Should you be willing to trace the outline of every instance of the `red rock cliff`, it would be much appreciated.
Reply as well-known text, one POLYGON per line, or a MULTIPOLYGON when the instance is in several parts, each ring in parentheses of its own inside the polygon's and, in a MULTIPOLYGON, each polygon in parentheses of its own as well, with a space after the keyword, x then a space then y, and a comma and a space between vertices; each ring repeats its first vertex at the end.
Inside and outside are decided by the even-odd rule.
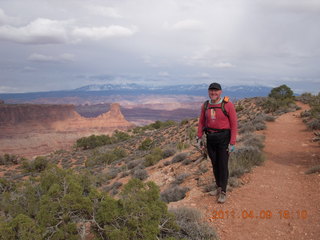
POLYGON ((92 130, 100 130, 104 132, 110 132, 116 129, 125 129, 134 125, 127 121, 122 114, 120 110, 120 105, 116 103, 112 103, 109 111, 95 118, 85 118, 79 115, 75 110, 75 105, 60 105, 38 104, 0 104, 0 137, 2 133, 10 134, 25 132, 37 131, 41 129, 71 132, 75 131, 86 132, 88 133, 92 130))

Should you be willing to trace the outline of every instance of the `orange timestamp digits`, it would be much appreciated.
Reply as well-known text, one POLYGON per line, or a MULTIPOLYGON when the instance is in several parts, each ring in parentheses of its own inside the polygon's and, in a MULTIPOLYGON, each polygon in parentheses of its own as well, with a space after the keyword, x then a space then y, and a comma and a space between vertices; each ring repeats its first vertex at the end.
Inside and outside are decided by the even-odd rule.
POLYGON ((307 210, 298 210, 294 211, 286 210, 279 210, 273 211, 264 209, 260 210, 249 210, 245 209, 245 210, 238 211, 234 210, 215 210, 211 211, 209 217, 209 221, 220 219, 238 218, 241 219, 270 219, 274 218, 283 219, 305 219, 308 217, 307 210))

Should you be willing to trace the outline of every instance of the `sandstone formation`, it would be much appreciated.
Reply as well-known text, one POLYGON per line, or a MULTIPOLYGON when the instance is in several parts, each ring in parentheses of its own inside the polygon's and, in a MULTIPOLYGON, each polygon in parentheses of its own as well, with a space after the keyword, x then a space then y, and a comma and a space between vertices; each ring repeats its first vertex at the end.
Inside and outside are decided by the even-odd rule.
POLYGON ((95 134, 110 134, 115 130, 125 130, 135 125, 125 119, 120 110, 120 105, 116 103, 112 103, 108 112, 94 118, 86 118, 79 115, 75 110, 75 105, 29 104, 0 104, 0 154, 6 153, 19 154, 27 157, 31 157, 42 154, 47 154, 54 150, 63 148, 66 149, 73 145, 78 138, 95 134))

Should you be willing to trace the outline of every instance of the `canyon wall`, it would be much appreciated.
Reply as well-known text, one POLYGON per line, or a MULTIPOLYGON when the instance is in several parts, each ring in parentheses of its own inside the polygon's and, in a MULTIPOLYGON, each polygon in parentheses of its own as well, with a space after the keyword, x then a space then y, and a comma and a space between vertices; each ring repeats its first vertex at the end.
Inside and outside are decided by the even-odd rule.
POLYGON ((120 105, 116 103, 112 103, 109 111, 94 118, 86 118, 79 115, 75 110, 75 105, 69 105, 33 104, 0 104, 0 154, 8 153, 21 155, 28 157, 33 157, 37 155, 43 155, 59 149, 67 149, 71 147, 78 138, 95 134, 110 134, 115 130, 126 130, 133 127, 134 124, 126 120, 120 110, 120 105))

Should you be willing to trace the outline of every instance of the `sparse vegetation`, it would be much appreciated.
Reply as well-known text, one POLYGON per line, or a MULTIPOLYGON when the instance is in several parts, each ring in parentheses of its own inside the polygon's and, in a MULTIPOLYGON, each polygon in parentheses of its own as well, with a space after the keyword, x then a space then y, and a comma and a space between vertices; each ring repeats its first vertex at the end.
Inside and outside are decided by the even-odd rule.
POLYGON ((149 137, 145 139, 141 144, 138 149, 141 150, 149 150, 153 147, 154 143, 151 138, 150 139, 149 137))
POLYGON ((15 165, 21 163, 19 162, 24 161, 27 159, 22 158, 22 159, 19 157, 13 154, 4 154, 2 157, 0 154, 0 165, 15 165))
POLYGON ((171 162, 173 163, 177 163, 182 161, 188 157, 188 154, 186 153, 181 153, 177 155, 172 158, 171 162))
POLYGON ((111 137, 107 135, 101 135, 95 136, 97 135, 92 135, 88 137, 83 137, 77 140, 75 146, 77 148, 83 149, 84 150, 89 149, 93 149, 100 146, 117 143, 127 140, 130 138, 130 135, 124 132, 123 132, 116 130, 111 137))
POLYGON ((295 96, 294 98, 293 91, 286 85, 282 85, 280 86, 272 89, 268 97, 264 99, 260 99, 259 104, 262 106, 266 113, 272 113, 281 114, 290 111, 294 111, 296 110, 296 106, 294 102, 295 100, 295 96))
MULTIPOLYGON (((92 225, 89 230, 94 237, 105 239, 162 239, 161 236, 171 237, 179 229, 172 214, 168 212, 166 204, 160 200, 159 189, 153 182, 144 183, 137 179, 130 180, 121 191, 119 200, 114 199, 107 194, 99 191, 91 184, 90 180, 86 175, 76 174, 74 172, 53 167, 43 172, 39 179, 33 179, 26 182, 18 188, 1 196, 1 206, 0 233, 1 239, 85 239, 88 233, 88 224, 92 225)), ((115 184, 114 189, 120 188, 120 184, 115 184)))
POLYGON ((163 159, 163 155, 164 157, 163 151, 159 148, 155 148, 151 150, 150 155, 149 153, 146 157, 145 155, 145 163, 144 163, 146 167, 151 166, 155 164, 160 161, 160 160, 163 159))
POLYGON ((115 161, 127 156, 127 151, 120 147, 115 147, 114 149, 101 154, 97 153, 96 153, 91 157, 87 159, 86 164, 85 162, 86 167, 90 167, 103 164, 108 165, 115 161))
POLYGON ((320 165, 315 165, 317 166, 314 166, 308 169, 305 173, 306 174, 320 173, 320 165))
POLYGON ((303 93, 298 99, 304 103, 309 104, 310 106, 310 110, 304 111, 301 113, 301 117, 305 120, 303 120, 307 125, 307 127, 311 130, 320 130, 320 93, 317 94, 319 95, 313 95, 310 93, 303 93))
POLYGON ((169 188, 168 188, 164 191, 161 194, 161 199, 165 202, 170 203, 168 202, 173 202, 178 201, 184 198, 185 198, 186 194, 189 190, 189 188, 187 187, 174 186, 169 188))
POLYGON ((176 125, 177 123, 171 120, 170 120, 162 122, 163 121, 157 121, 151 124, 144 126, 140 127, 136 127, 131 131, 135 134, 141 134, 148 130, 152 130, 161 129, 176 125))
POLYGON ((33 160, 29 162, 30 161, 25 160, 22 164, 23 169, 27 172, 35 172, 39 173, 43 171, 47 168, 49 163, 46 157, 42 156, 38 156, 33 160))
POLYGON ((184 207, 179 207, 181 208, 172 209, 169 211, 175 214, 177 224, 179 225, 180 229, 175 235, 176 238, 181 239, 195 239, 211 240, 215 240, 219 239, 213 227, 207 223, 202 220, 202 217, 200 213, 195 209, 188 208, 184 207))
POLYGON ((134 171, 133 176, 138 179, 140 180, 144 180, 148 178, 148 174, 146 170, 144 169, 138 169, 134 171))

